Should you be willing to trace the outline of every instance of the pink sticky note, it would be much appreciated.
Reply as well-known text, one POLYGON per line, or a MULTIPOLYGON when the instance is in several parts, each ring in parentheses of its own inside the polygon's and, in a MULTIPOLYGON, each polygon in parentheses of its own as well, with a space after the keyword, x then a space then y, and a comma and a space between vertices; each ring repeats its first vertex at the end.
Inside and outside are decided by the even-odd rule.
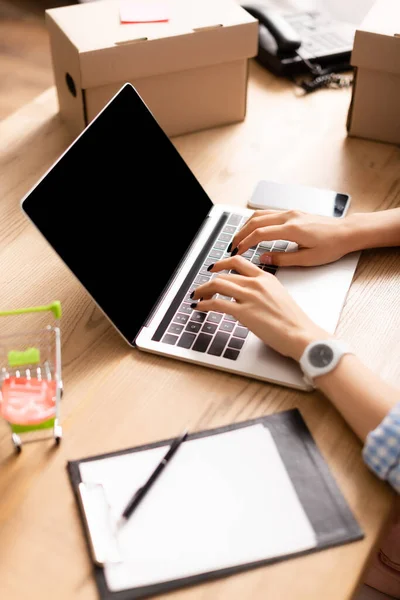
POLYGON ((167 22, 169 19, 168 7, 167 2, 160 0, 122 0, 120 3, 120 19, 121 23, 133 23, 156 22, 167 22))

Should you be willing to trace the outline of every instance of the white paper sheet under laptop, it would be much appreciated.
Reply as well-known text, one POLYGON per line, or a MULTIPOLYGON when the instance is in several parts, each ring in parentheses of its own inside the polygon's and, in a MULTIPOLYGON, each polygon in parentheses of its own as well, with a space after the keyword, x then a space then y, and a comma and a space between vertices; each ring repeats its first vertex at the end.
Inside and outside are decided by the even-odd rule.
POLYGON ((104 565, 106 582, 110 590, 114 592, 178 579, 291 554, 316 547, 317 543, 314 531, 303 509, 270 433, 262 424, 251 426, 184 442, 171 461, 123 527, 116 534, 115 523, 136 489, 142 485, 166 452, 165 446, 83 462, 79 466, 82 481, 80 485, 81 499, 96 562, 104 565))

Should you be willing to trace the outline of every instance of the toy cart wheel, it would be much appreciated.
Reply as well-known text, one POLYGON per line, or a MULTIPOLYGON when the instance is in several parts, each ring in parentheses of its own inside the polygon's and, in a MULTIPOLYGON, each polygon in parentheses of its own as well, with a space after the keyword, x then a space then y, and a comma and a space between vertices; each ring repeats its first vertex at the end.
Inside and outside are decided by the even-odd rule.
POLYGON ((22 445, 20 437, 17 434, 13 433, 12 436, 12 441, 16 452, 19 453, 22 451, 22 445))
POLYGON ((59 445, 61 441, 62 437, 62 428, 60 425, 56 425, 54 428, 54 436, 56 444, 59 445))

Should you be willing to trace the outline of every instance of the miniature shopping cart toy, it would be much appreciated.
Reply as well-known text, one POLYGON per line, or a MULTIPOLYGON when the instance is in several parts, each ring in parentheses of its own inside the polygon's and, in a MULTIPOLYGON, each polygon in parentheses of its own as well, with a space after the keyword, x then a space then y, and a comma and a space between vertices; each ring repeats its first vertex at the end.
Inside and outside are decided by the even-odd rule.
POLYGON ((0 416, 10 425, 12 442, 16 451, 21 451, 23 441, 36 441, 46 439, 52 436, 58 445, 62 439, 62 428, 60 424, 60 405, 63 389, 61 373, 61 352, 60 331, 61 305, 58 300, 49 305, 25 308, 0 312, 0 416), (49 325, 49 313, 52 313, 52 323, 49 325))

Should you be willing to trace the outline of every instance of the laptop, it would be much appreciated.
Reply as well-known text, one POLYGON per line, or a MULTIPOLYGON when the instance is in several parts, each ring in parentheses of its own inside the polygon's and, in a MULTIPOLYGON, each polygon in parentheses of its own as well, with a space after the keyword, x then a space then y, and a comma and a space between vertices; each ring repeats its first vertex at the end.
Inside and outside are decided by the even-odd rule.
MULTIPOLYGON (((133 86, 127 82, 21 201, 22 210, 79 281, 128 344, 137 349, 299 389, 309 389, 296 362, 277 354, 228 314, 206 313, 191 309, 190 292, 213 276, 206 267, 224 257, 234 234, 252 214, 251 209, 228 205, 214 204, 133 86)), ((313 268, 279 268, 260 266, 279 278, 302 308, 319 326, 334 333, 357 264, 358 254, 352 254, 330 265, 313 268)), ((244 257, 257 264, 262 249, 258 246, 248 251, 244 257)), ((277 239, 271 250, 284 251, 291 249, 287 241, 277 239)))

